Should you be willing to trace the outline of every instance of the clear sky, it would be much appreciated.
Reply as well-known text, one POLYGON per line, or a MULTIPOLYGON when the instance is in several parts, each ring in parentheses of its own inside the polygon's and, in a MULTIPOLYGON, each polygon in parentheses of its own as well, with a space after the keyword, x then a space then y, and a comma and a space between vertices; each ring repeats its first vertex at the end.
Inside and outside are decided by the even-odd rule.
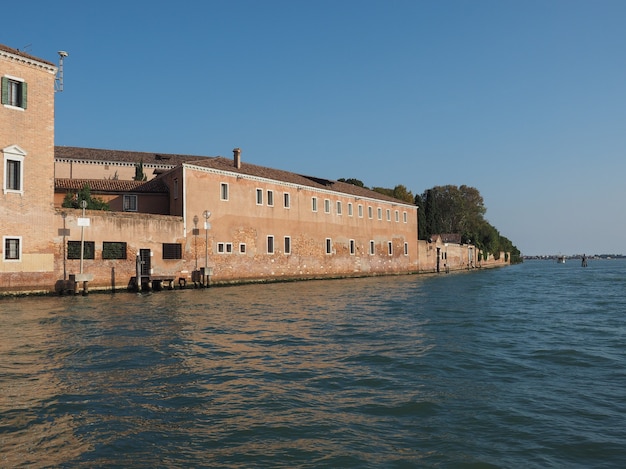
POLYGON ((525 254, 626 253, 626 2, 622 0, 442 0, 252 0, 102 1, 30 0, 24 21, 3 21, 0 42, 56 63, 58 50, 66 50, 64 92, 56 95, 56 145, 212 156, 231 156, 233 147, 241 147, 243 161, 319 177, 360 179, 368 186, 390 187, 403 184, 415 194, 439 184, 468 185, 478 188, 487 206, 486 218, 525 254))

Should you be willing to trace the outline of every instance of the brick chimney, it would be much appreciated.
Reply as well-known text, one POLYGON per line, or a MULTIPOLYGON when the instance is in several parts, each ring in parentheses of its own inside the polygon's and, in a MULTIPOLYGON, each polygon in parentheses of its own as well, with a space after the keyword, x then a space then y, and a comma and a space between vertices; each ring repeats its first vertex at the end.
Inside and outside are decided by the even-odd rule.
POLYGON ((241 149, 239 148, 235 148, 233 149, 234 161, 234 166, 238 169, 242 168, 241 167, 241 149))

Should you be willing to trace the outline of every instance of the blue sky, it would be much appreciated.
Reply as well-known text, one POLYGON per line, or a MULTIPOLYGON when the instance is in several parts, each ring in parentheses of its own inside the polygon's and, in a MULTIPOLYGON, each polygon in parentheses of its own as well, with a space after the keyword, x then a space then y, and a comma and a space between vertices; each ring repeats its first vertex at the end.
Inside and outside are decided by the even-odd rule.
POLYGON ((622 207, 626 197, 626 3, 622 1, 535 0, 409 1, 334 0, 116 1, 29 1, 28 21, 4 23, 0 42, 57 63, 57 50, 67 50, 64 92, 56 95, 56 145, 61 145, 230 157, 234 147, 241 147, 243 161, 326 178, 358 178, 368 186, 392 187, 401 183, 415 194, 439 184, 470 185, 480 190, 487 208, 486 218, 525 254, 626 253, 626 211, 622 207))

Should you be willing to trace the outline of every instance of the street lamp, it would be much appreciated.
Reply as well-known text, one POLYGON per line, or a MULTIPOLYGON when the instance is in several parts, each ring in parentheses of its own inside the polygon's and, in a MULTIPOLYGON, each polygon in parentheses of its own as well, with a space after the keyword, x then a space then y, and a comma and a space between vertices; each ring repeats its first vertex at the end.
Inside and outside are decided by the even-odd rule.
POLYGON ((210 225, 208 221, 208 220, 211 216, 211 212, 208 210, 203 211, 203 216, 205 220, 204 224, 205 234, 205 276, 208 276, 208 230, 210 229, 210 225))
POLYGON ((198 260, 197 241, 197 237, 199 233, 199 230, 197 226, 198 224, 199 219, 197 215, 194 215, 193 219, 194 227, 193 231, 194 239, 195 261, 195 269, 193 270, 197 271, 198 269, 198 260))

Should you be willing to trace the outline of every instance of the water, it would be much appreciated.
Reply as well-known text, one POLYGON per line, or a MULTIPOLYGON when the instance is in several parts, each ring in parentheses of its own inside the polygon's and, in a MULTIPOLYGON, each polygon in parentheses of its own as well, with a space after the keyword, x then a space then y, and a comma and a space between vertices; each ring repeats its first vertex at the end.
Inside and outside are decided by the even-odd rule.
POLYGON ((0 300, 0 467, 214 467, 218 468, 371 467, 524 467, 626 467, 626 261, 591 261, 585 270, 573 261, 563 265, 541 260, 507 268, 437 276, 410 276, 261 285, 154 293, 11 299, 0 300))

